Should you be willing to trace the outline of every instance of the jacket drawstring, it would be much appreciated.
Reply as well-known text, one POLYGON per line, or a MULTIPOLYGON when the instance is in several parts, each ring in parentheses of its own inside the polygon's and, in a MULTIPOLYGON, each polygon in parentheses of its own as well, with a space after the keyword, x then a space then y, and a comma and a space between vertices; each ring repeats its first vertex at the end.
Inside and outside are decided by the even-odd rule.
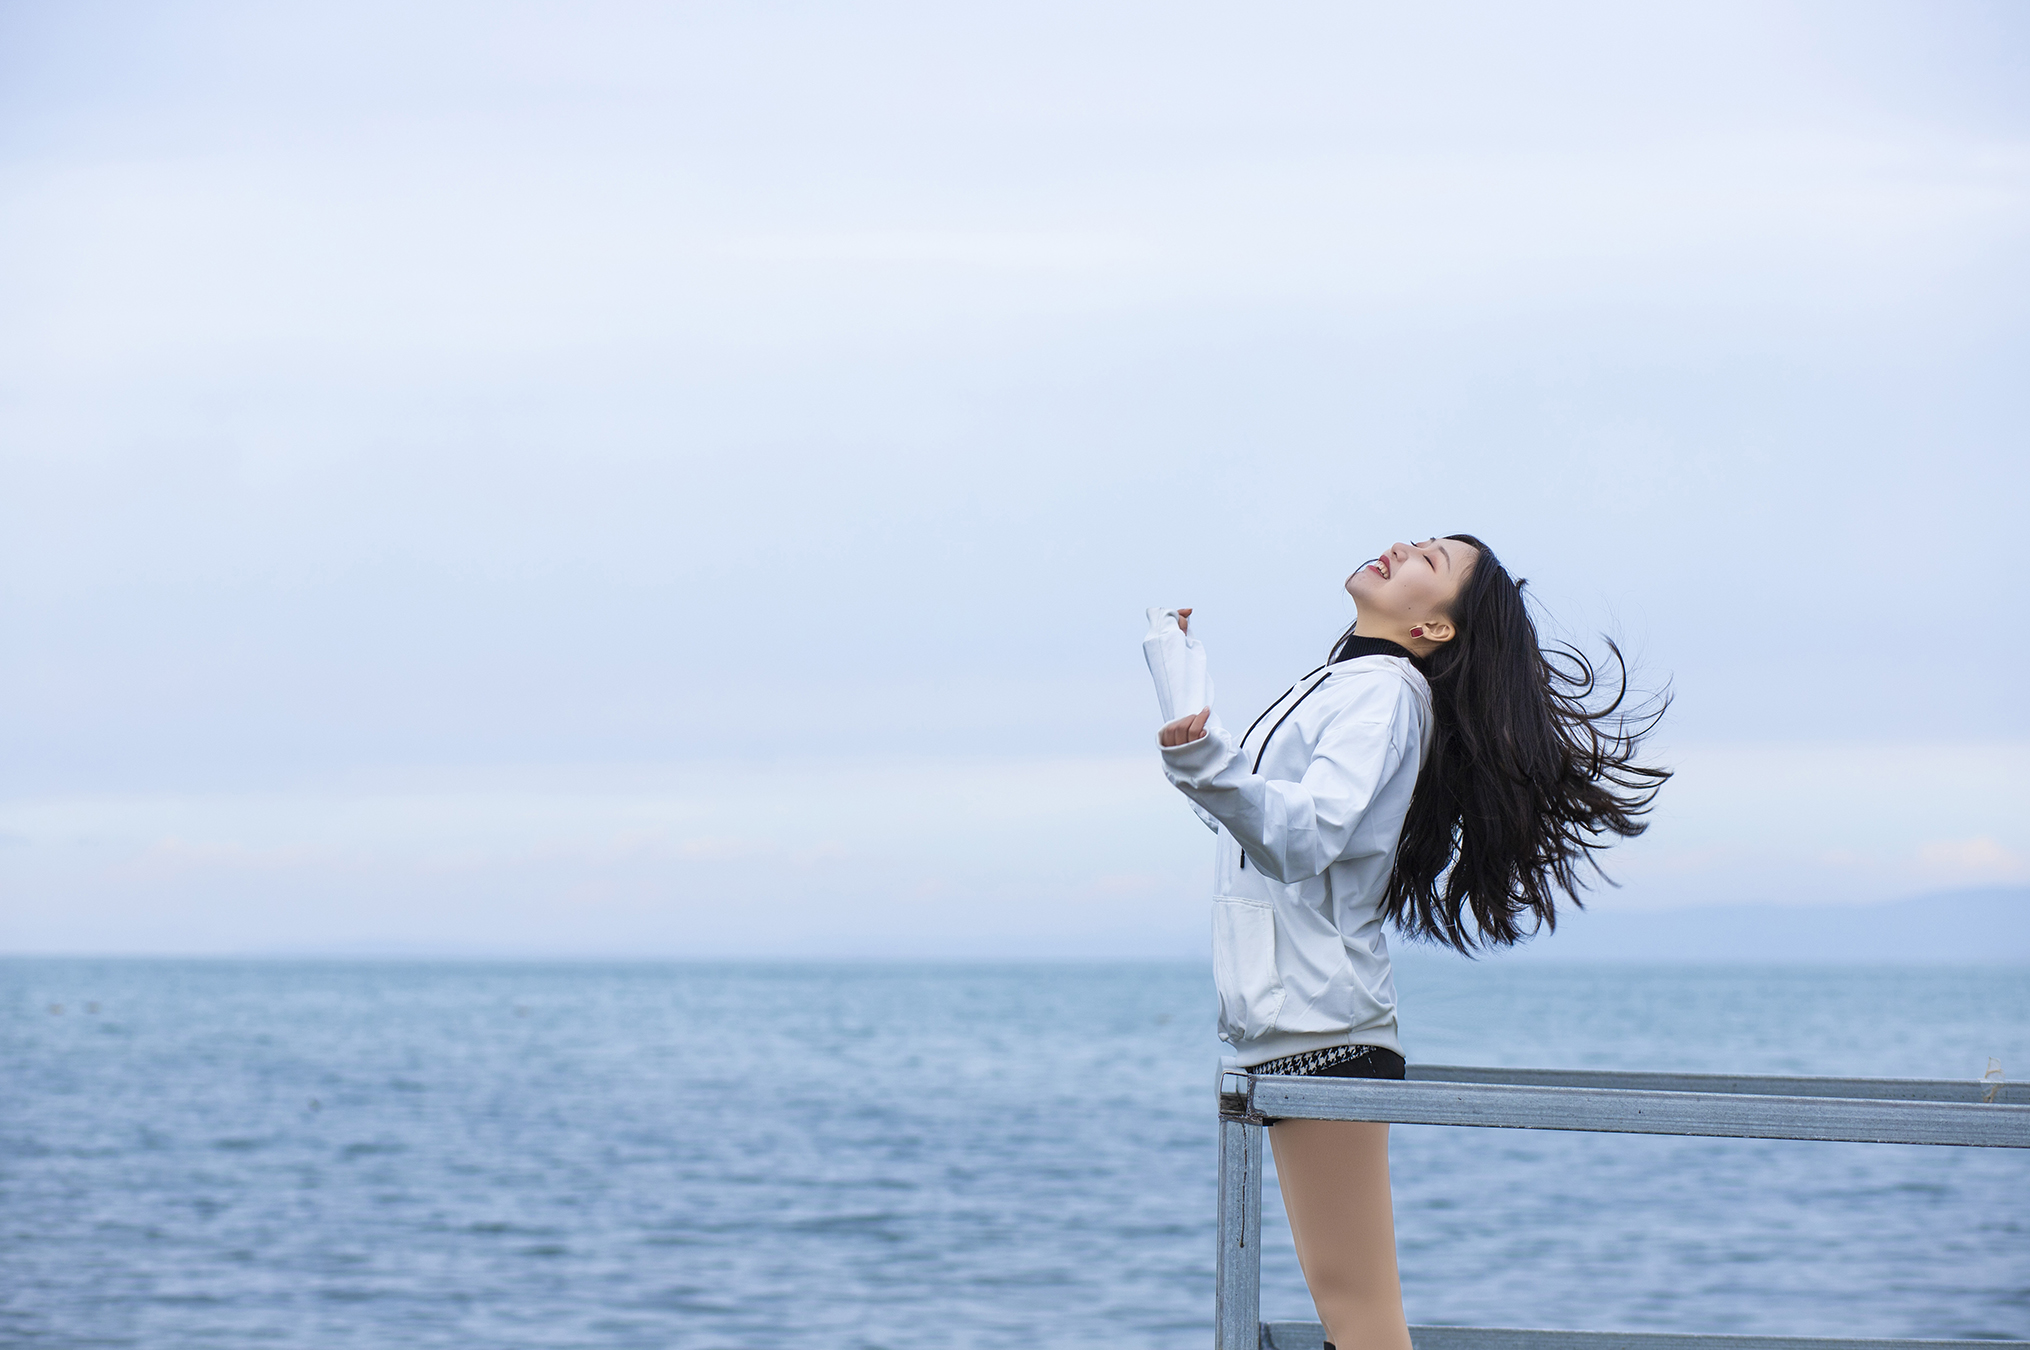
MULTIPOLYGON (((1313 685, 1297 698, 1276 722, 1265 736, 1259 747, 1251 772, 1258 774, 1262 759, 1265 754, 1267 746, 1281 726, 1303 701, 1329 680, 1330 676, 1328 673, 1324 678, 1318 679, 1313 685)), ((1270 708, 1256 719, 1242 739, 1243 746, 1246 738, 1269 712, 1274 710, 1276 704, 1272 704, 1270 708)), ((1247 863, 1247 856, 1244 848, 1241 848, 1241 855, 1240 870, 1245 870, 1247 863)), ((1310 673, 1315 675, 1326 667, 1321 667, 1310 673)), ((1289 691, 1285 691, 1284 699, 1288 697, 1289 691)), ((1292 685, 1291 690, 1295 689, 1298 685, 1292 685)), ((1279 698, 1277 704, 1283 700, 1279 698)))

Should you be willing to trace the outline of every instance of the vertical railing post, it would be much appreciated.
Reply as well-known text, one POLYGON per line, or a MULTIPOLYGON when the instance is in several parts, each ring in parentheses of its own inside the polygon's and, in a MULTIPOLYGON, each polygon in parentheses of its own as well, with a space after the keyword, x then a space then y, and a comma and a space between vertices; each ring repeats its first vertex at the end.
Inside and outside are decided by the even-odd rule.
POLYGON ((1263 1126, 1249 1108, 1246 1075, 1225 1074, 1221 1081, 1219 1134, 1218 1253, 1216 1269, 1215 1350, 1260 1350, 1260 1253, 1263 1126), (1227 1091, 1238 1082, 1241 1091, 1227 1091))

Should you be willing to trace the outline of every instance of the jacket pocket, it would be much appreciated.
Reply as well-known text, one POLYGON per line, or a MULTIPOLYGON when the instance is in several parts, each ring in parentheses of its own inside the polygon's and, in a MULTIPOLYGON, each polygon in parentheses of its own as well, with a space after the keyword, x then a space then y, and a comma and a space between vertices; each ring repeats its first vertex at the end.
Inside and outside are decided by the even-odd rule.
POLYGON ((1226 896, 1215 900, 1213 910, 1213 958, 1215 982, 1220 1002, 1220 1036, 1231 1043, 1255 1039, 1272 1029, 1286 994, 1276 965, 1274 909, 1269 904, 1226 896))

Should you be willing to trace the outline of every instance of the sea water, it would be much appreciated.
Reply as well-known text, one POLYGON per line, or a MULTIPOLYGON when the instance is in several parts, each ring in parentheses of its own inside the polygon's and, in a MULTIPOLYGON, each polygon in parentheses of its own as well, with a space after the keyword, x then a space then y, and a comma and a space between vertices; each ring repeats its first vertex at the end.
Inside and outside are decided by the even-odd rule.
MULTIPOLYGON (((1215 1185, 1213 996, 1203 967, 599 965, 20 960, 0 962, 0 1342, 33 1346, 522 1347, 1204 1347, 1210 1339, 1215 1185)), ((1412 1322, 1817 1335, 2030 1338, 2030 1151, 1395 1127, 1392 1162, 1405 1298, 1412 1322)), ((1977 1078, 1993 1055, 2016 1077, 2030 1070, 2030 970, 1477 966, 1423 956, 1399 967, 1408 1055, 1422 1062, 1977 1078)), ((1266 1185, 1264 1315, 1312 1317, 1270 1176, 1266 1185)))

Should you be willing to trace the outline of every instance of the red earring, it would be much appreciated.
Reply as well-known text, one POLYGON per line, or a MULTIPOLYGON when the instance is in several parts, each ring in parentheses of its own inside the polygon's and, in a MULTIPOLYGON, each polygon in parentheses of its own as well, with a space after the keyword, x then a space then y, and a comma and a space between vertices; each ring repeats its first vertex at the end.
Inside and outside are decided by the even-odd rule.
POLYGON ((1421 638, 1424 634, 1424 629, 1420 626, 1410 629, 1412 638, 1421 638))

